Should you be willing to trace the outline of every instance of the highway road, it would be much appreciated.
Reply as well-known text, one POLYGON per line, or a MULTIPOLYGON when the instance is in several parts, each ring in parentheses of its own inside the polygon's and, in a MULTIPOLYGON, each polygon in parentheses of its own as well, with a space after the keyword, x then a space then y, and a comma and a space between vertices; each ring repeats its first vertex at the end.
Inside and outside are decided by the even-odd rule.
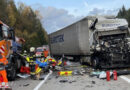
MULTIPOLYGON (((106 79, 100 79, 96 77, 90 77, 89 74, 78 75, 68 76, 57 76, 57 72, 50 72, 43 76, 45 77, 44 80, 33 80, 29 78, 25 79, 21 78, 18 78, 14 81, 10 82, 10 84, 12 88, 12 90, 130 90, 130 75, 126 75, 120 76, 119 75, 118 80, 114 81, 112 78, 110 81, 106 81, 106 79)), ((75 67, 74 67, 70 69, 75 69, 75 67)), ((78 67, 77 69, 79 69, 78 67)))

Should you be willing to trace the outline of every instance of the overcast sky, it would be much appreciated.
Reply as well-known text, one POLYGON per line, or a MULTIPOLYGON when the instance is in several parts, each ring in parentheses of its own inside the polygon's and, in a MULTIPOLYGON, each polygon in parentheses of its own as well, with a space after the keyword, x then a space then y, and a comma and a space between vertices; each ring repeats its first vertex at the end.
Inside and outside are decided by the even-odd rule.
POLYGON ((19 3, 17 2, 22 2, 26 4, 27 5, 31 6, 33 9, 41 11, 40 12, 40 13, 43 17, 43 19, 41 21, 43 25, 43 26, 49 34, 50 33, 56 31, 68 25, 73 23, 82 18, 89 15, 116 15, 119 9, 124 5, 127 9, 130 8, 130 0, 14 0, 17 5, 19 3))

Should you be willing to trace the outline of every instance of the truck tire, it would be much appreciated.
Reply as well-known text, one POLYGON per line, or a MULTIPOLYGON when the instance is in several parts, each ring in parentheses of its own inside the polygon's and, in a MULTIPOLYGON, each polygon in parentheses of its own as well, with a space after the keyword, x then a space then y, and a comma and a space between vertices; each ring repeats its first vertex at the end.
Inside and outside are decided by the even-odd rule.
POLYGON ((9 76, 8 74, 8 80, 10 81, 14 81, 16 77, 16 71, 14 66, 11 66, 8 72, 9 76))
POLYGON ((19 59, 17 59, 15 64, 17 69, 19 70, 20 69, 22 65, 21 64, 21 60, 19 59))
POLYGON ((92 61, 92 65, 95 69, 99 67, 99 60, 96 56, 92 61))

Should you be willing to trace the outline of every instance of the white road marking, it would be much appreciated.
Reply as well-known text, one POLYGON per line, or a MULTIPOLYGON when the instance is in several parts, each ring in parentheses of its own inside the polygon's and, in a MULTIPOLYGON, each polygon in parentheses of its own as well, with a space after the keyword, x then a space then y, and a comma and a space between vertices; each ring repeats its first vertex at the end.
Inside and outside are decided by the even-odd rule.
POLYGON ((124 76, 120 76, 120 78, 121 78, 128 82, 129 83, 130 83, 130 79, 124 76))
POLYGON ((49 73, 44 79, 44 80, 41 81, 34 89, 34 90, 38 90, 41 86, 41 85, 45 83, 45 82, 52 73, 51 69, 49 73))

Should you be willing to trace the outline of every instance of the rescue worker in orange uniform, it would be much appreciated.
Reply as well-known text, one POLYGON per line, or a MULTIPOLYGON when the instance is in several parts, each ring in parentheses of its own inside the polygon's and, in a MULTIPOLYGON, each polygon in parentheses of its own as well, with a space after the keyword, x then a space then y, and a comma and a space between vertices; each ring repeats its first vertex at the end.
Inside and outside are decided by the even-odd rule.
POLYGON ((43 53, 45 58, 47 57, 49 53, 48 50, 44 49, 43 53))
POLYGON ((8 86, 8 82, 7 75, 5 68, 5 67, 8 63, 8 61, 5 56, 0 53, 0 76, 3 78, 1 82, 0 80, 0 84, 3 85, 4 82, 4 86, 8 86))

